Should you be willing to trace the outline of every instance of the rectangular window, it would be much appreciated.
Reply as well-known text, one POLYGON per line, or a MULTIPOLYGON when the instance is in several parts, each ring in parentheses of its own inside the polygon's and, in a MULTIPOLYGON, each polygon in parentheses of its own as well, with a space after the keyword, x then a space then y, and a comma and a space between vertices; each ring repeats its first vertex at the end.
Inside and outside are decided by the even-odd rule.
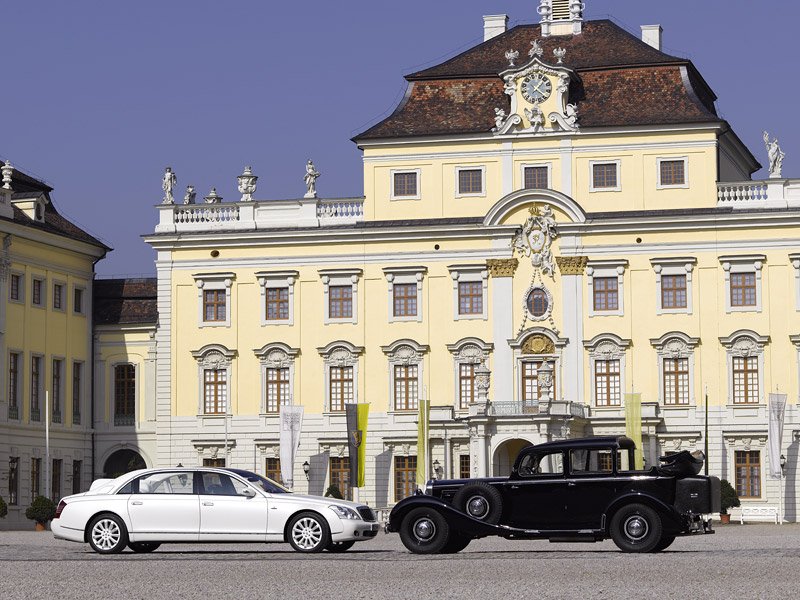
POLYGON ((203 293, 203 313, 205 322, 226 322, 226 290, 205 290, 203 293))
POLYGON ((266 317, 268 321, 289 320, 289 290, 287 286, 286 288, 266 288, 266 317))
POLYGON ((662 300, 662 309, 678 309, 687 308, 687 279, 686 275, 672 275, 668 276, 662 276, 661 282, 662 300))
POLYGON ((223 468, 226 466, 224 458, 203 458, 203 467, 219 468, 223 468))
POLYGON ((30 397, 31 421, 40 421, 41 419, 40 405, 41 383, 41 373, 42 357, 38 356, 32 356, 31 361, 31 386, 30 397))
POLYGON ((31 502, 40 495, 41 485, 41 468, 42 458, 31 458, 31 485, 30 489, 31 493, 31 502))
POLYGON ((549 169, 545 166, 524 167, 524 189, 549 189, 549 169))
POLYGON ((663 358, 663 365, 664 389, 664 402, 668 405, 685 405, 689 404, 689 358, 663 358))
POLYGON ((9 500, 8 504, 13 506, 18 505, 19 501, 19 457, 9 457, 9 473, 8 494, 9 500))
POLYGON ((20 353, 13 352, 9 353, 8 402, 8 419, 19 419, 19 377, 21 362, 21 357, 20 353))
POLYGON ((598 312, 607 311, 614 311, 619 309, 618 282, 617 277, 597 277, 593 279, 593 294, 594 310, 598 312))
POLYGON ((9 290, 9 296, 10 300, 17 301, 22 301, 23 276, 19 274, 13 273, 10 275, 9 290))
POLYGON ((77 494, 82 492, 82 461, 78 460, 74 460, 72 464, 72 494, 77 494))
POLYGON ((755 273, 733 273, 730 277, 730 288, 731 306, 738 307, 753 307, 757 306, 756 277, 755 273))
POLYGON ((289 368, 266 368, 266 413, 278 413, 281 406, 288 404, 290 392, 289 368))
POLYGON ((114 422, 115 426, 132 426, 135 422, 136 371, 134 364, 119 364, 114 367, 114 422))
POLYGON ((61 498, 61 492, 62 470, 63 463, 62 459, 52 459, 51 486, 51 500, 57 505, 61 498))
POLYGON ((686 184, 685 161, 683 160, 665 160, 660 162, 660 182, 661 186, 682 186, 686 184))
POLYGON ((417 456, 395 456, 395 501, 397 502, 414 494, 416 487, 417 456))
POLYGON ((759 403, 759 386, 758 357, 733 357, 733 400, 734 404, 755 404, 759 403))
POLYGON ((353 367, 330 367, 329 376, 330 394, 330 411, 345 411, 345 404, 351 404, 354 400, 353 367))
POLYGON ((483 286, 482 282, 460 282, 458 285, 458 303, 460 315, 474 315, 483 313, 483 286))
POLYGON ((397 172, 393 174, 393 197, 398 198, 413 198, 418 197, 418 187, 417 172, 411 171, 413 172, 397 172))
POLYGON ((592 165, 593 189, 618 189, 618 167, 616 163, 598 163, 592 165))
POLYGON ((348 500, 352 498, 350 482, 350 472, 349 457, 330 457, 330 484, 336 486, 339 490, 344 498, 348 500))
POLYGON ((53 287, 53 310, 63 310, 63 285, 55 283, 53 287))
POLYGON ((473 403, 475 399, 475 364, 459 364, 459 409, 464 410, 468 409, 469 405, 473 403))
MULTIPOLYGON (((541 395, 541 390, 539 389, 538 372, 544 363, 540 362, 526 362, 522 363, 522 398, 527 406, 538 401, 541 395)), ((555 382, 552 383, 549 395, 551 399, 556 397, 555 382)))
POLYGON ((459 455, 459 479, 470 479, 471 475, 470 455, 459 455))
POLYGON ((458 169, 458 195, 483 194, 483 169, 458 169))
POLYGON ((394 365, 394 404, 395 410, 418 410, 418 365, 394 365))
POLYGON ((736 486, 737 495, 741 498, 761 498, 761 476, 760 451, 735 451, 735 464, 736 486))
POLYGON ((35 278, 32 281, 32 305, 37 306, 42 306, 43 302, 42 294, 43 284, 43 280, 35 278))
POLYGON ((417 316, 417 284, 393 284, 393 295, 394 317, 406 317, 417 316))
POLYGON ((226 414, 227 410, 227 370, 223 369, 208 369, 204 371, 204 410, 205 414, 216 415, 226 414))
POLYGON ((351 284, 344 286, 329 286, 329 319, 337 319, 352 318, 353 300, 351 284))
POLYGON ((72 377, 72 420, 73 424, 81 424, 82 386, 82 363, 78 362, 73 362, 72 377))
POLYGON ((75 288, 73 296, 73 309, 74 313, 79 314, 84 314, 84 308, 83 304, 84 290, 81 288, 75 288))
POLYGON ((620 360, 595 360, 595 402, 597 406, 621 406, 621 385, 620 360))
POLYGON ((281 466, 280 462, 280 458, 266 458, 265 465, 265 476, 270 479, 276 482, 282 483, 281 466))
POLYGON ((52 364, 52 396, 51 400, 52 414, 52 423, 62 423, 63 375, 63 367, 64 361, 60 359, 53 359, 52 364))

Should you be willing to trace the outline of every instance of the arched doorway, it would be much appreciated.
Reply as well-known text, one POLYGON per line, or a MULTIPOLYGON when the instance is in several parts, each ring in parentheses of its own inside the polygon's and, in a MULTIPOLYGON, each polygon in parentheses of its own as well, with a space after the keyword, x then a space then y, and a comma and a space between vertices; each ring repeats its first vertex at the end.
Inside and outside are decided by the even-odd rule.
POLYGON ((510 475, 513 464, 520 451, 524 448, 533 444, 530 441, 522 439, 512 439, 504 442, 498 446, 494 453, 493 460, 493 467, 492 472, 494 477, 504 477, 510 475))
POLYGON ((103 470, 105 478, 115 478, 132 471, 146 468, 146 463, 140 454, 134 450, 126 449, 115 451, 106 461, 103 470))

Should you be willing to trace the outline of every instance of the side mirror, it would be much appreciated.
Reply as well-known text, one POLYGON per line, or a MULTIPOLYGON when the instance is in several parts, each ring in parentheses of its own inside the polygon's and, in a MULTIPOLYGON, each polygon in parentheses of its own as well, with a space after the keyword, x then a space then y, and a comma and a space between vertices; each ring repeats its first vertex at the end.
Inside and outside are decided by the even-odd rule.
POLYGON ((248 498, 253 498, 256 496, 256 492, 252 489, 250 488, 246 488, 241 492, 240 496, 241 495, 248 498))

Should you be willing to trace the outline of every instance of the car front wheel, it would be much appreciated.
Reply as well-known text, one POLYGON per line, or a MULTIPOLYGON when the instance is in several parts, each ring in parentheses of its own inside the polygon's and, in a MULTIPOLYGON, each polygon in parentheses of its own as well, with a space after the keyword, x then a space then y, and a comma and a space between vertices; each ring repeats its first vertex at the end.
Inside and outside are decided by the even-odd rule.
POLYGON ((333 553, 341 553, 345 552, 354 546, 356 542, 354 541, 344 541, 342 542, 331 542, 326 550, 333 553))
POLYGON ((306 512, 295 516, 291 521, 288 528, 288 541, 296 551, 306 553, 315 553, 322 552, 331 544, 329 527, 325 519, 316 513, 306 512))
POLYGON ((160 543, 156 542, 131 542, 127 545, 133 552, 138 553, 149 553, 154 551, 160 547, 160 543))
POLYGON ((96 516, 90 524, 88 537, 90 545, 95 552, 102 554, 114 554, 122 552, 127 544, 127 532, 123 521, 115 515, 109 514, 96 516))
POLYGON ((433 554, 442 552, 447 545, 450 535, 450 528, 445 518, 436 510, 425 508, 417 508, 409 512, 402 521, 399 532, 402 542, 407 549, 416 554, 433 554))
POLYGON ((644 553, 653 551, 662 539, 662 522, 657 512, 648 506, 641 504, 630 504, 618 510, 613 516, 610 526, 610 533, 614 542, 623 552, 634 553, 644 553))

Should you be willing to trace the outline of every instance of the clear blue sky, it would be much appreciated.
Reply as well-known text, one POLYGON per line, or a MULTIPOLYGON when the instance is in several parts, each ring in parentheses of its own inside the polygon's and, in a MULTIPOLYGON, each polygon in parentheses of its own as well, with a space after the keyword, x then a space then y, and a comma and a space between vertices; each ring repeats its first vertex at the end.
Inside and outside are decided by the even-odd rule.
MULTIPOLYGON (((538 0, 409 0, 392 3, 369 0, 284 2, 243 0, 72 1, 5 0, 2 4, 2 82, 0 156, 55 186, 54 200, 60 211, 116 249, 97 266, 100 275, 154 274, 154 254, 139 236, 153 231, 163 169, 169 164, 177 172, 179 193, 191 182, 203 197, 213 184, 228 201, 237 198, 236 177, 248 163, 260 177, 257 199, 302 196, 304 163, 311 157, 323 175, 317 186, 324 197, 362 195, 361 155, 349 138, 394 108, 405 88, 403 74, 446 58, 482 40, 482 14, 509 13, 512 23, 536 22, 538 0)), ((796 115, 799 4, 782 0, 669 0, 587 0, 587 18, 612 18, 635 33, 642 24, 662 23, 666 51, 692 59, 720 98, 718 109, 765 165, 762 129, 778 134, 786 154, 784 176, 800 176, 800 123, 796 115)))

